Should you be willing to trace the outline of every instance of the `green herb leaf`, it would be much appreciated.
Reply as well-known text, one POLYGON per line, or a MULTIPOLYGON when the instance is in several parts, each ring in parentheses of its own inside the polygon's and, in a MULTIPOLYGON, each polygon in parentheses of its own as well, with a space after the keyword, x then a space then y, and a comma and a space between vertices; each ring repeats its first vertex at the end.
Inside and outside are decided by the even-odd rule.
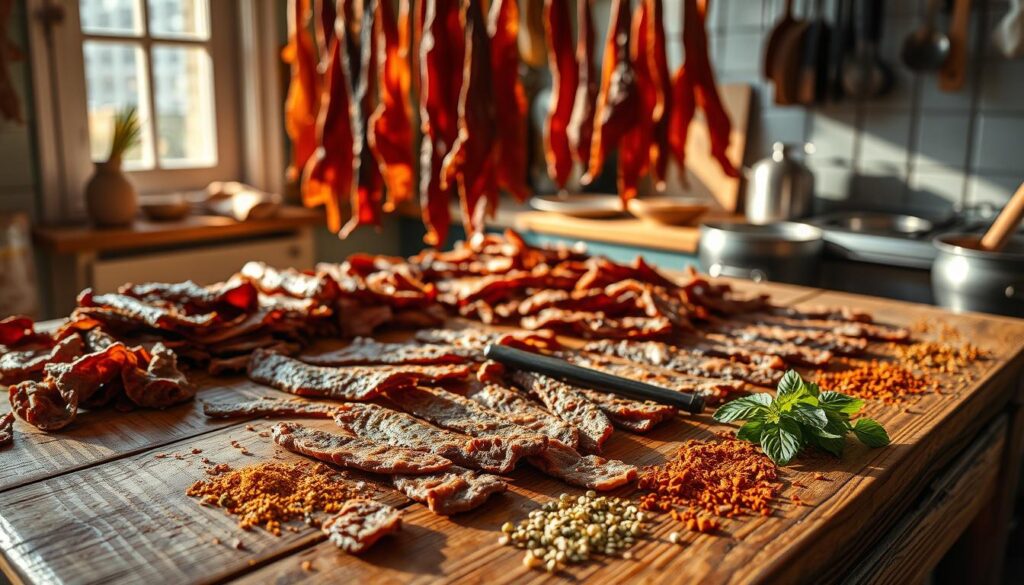
POLYGON ((736 433, 737 438, 753 443, 760 443, 761 437, 765 423, 758 420, 753 420, 743 425, 736 433))
POLYGON ((786 415, 801 424, 817 429, 824 429, 828 423, 828 419, 824 410, 807 404, 799 404, 786 415))
POLYGON ((843 437, 834 435, 826 436, 817 435, 810 437, 813 444, 825 451, 837 457, 841 457, 845 446, 845 440, 843 437))
POLYGON ((810 382, 805 382, 804 386, 808 393, 813 396, 818 398, 821 393, 821 389, 816 383, 810 382))
POLYGON ((795 457, 802 447, 801 437, 799 433, 799 427, 790 421, 782 420, 777 424, 770 423, 763 426, 760 438, 760 444, 763 452, 778 465, 786 465, 795 457))
POLYGON ((866 445, 873 448, 882 447, 891 443, 890 439, 886 431, 879 423, 872 419, 866 418, 860 418, 854 424, 852 430, 860 441, 866 445))
POLYGON ((820 407, 830 411, 839 412, 850 415, 855 414, 861 410, 864 405, 864 401, 838 392, 830 391, 822 392, 818 397, 818 402, 820 407))
POLYGON ((768 413, 768 408, 772 402, 772 398, 770 394, 764 393, 759 393, 736 399, 725 404, 717 409, 713 416, 714 420, 721 422, 731 422, 737 420, 742 420, 762 418, 768 413))
POLYGON ((784 374, 777 387, 777 393, 780 398, 787 395, 799 392, 804 386, 804 383, 798 372, 794 370, 789 370, 784 374))

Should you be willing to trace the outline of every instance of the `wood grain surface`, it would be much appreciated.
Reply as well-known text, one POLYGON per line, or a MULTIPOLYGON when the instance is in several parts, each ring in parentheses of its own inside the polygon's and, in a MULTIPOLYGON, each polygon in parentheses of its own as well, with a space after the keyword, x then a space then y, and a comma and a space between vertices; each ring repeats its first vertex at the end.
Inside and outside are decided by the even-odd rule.
MULTIPOLYGON (((335 582, 527 582, 562 579, 617 583, 632 580, 667 582, 771 582, 832 581, 843 575, 891 530, 972 440, 991 426, 1018 387, 1021 374, 1024 321, 977 315, 953 315, 931 307, 771 284, 773 291, 803 305, 840 304, 872 311, 879 321, 907 325, 923 322, 953 324, 967 339, 991 351, 992 358, 975 365, 964 382, 953 376, 941 377, 941 391, 894 406, 872 403, 868 411, 888 428, 894 444, 875 450, 851 443, 842 461, 822 456, 804 456, 782 471, 783 492, 772 517, 726 520, 718 533, 702 535, 687 532, 664 516, 655 519, 650 536, 634 547, 632 560, 607 559, 572 567, 553 577, 523 567, 522 551, 497 544, 500 524, 521 519, 545 500, 579 491, 523 465, 510 476, 511 490, 471 512, 446 519, 388 490, 383 497, 406 506, 402 533, 386 538, 361 558, 343 554, 309 527, 276 538, 261 530, 243 531, 222 510, 205 507, 185 495, 185 488, 205 474, 202 457, 236 466, 269 458, 298 459, 260 435, 270 421, 206 421, 197 403, 163 411, 101 412, 82 417, 69 432, 47 435, 17 424, 14 446, 0 452, 0 541, 6 570, 18 582, 201 583, 239 580, 252 583, 335 582), (675 529, 683 533, 684 546, 670 544, 666 536, 675 529), (230 445, 236 439, 253 454, 248 456, 230 445), (231 546, 239 538, 243 549, 231 546)), ((640 465, 663 463, 686 438, 707 438, 732 428, 713 423, 709 412, 699 416, 682 415, 642 437, 619 431, 608 442, 607 455, 640 465)), ((277 393, 241 380, 205 380, 198 400, 227 400, 277 393)), ((969 468, 981 479, 988 464, 969 468)), ((872 344, 871 352, 886 355, 884 344, 872 344)), ((989 462, 989 450, 977 460, 989 462)))

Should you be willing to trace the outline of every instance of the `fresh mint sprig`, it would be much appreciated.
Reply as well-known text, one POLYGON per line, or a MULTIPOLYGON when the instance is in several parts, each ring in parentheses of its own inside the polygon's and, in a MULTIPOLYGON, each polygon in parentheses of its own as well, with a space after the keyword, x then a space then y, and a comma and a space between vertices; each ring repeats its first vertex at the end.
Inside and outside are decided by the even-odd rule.
POLYGON ((850 419, 864 407, 864 401, 838 392, 821 390, 817 384, 804 381, 796 371, 790 370, 780 379, 774 399, 769 393, 752 394, 724 404, 712 415, 716 421, 724 423, 741 420, 746 422, 736 432, 737 438, 761 445, 763 452, 778 465, 786 465, 809 444, 840 457, 843 453, 846 436, 851 432, 864 444, 870 447, 881 447, 891 443, 888 434, 879 423, 869 418, 850 419))

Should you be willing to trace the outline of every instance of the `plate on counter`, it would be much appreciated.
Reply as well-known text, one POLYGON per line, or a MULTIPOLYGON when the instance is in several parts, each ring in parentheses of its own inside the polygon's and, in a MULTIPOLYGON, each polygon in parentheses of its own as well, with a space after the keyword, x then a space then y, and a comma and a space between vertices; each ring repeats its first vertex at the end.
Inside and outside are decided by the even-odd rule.
POLYGON ((556 195, 536 196, 530 199, 529 206, 539 211, 552 212, 579 218, 606 218, 622 216, 624 213, 618 196, 611 194, 573 194, 571 195, 556 195))

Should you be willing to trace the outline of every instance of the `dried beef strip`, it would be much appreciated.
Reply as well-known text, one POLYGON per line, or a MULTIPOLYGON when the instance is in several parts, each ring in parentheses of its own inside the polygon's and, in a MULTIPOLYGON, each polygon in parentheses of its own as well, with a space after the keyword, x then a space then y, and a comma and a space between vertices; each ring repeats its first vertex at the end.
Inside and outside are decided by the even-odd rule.
POLYGON ((441 515, 451 515, 471 510, 483 504, 492 494, 501 493, 508 489, 507 484, 496 476, 454 466, 440 473, 420 475, 396 475, 391 478, 396 488, 412 500, 425 504, 431 512, 441 515))
POLYGON ((703 338, 719 346, 722 351, 728 353, 734 351, 738 352, 766 354, 780 358, 789 364, 813 367, 824 366, 830 361, 833 355, 830 351, 801 346, 794 343, 760 340, 737 340, 725 335, 714 333, 705 333, 703 338))
POLYGON ((415 335, 416 340, 424 343, 447 344, 478 350, 482 350, 489 344, 507 345, 523 349, 532 348, 558 350, 561 346, 553 332, 544 330, 512 332, 490 331, 480 329, 468 328, 466 329, 432 329, 418 331, 415 335))
POLYGON ((277 417, 316 418, 327 419, 332 418, 339 408, 338 404, 327 404, 296 399, 259 398, 254 400, 239 402, 203 402, 204 415, 211 418, 277 417))
POLYGON ((575 160, 585 167, 589 164, 592 135, 599 79, 594 68, 595 57, 594 48, 595 29, 591 9, 591 2, 587 1, 577 1, 577 35, 576 58, 578 79, 572 111, 566 130, 567 137, 575 160))
POLYGON ((334 417, 337 423, 360 437, 379 442, 432 453, 448 459, 461 466, 502 474, 511 472, 522 455, 515 447, 496 437, 483 437, 475 438, 433 426, 407 414, 372 404, 346 404, 339 407, 334 417))
POLYGON ((572 44, 572 21, 567 0, 546 0, 544 10, 544 27, 548 50, 549 68, 552 74, 552 99, 545 125, 544 145, 549 177, 553 180, 559 189, 564 188, 573 167, 573 160, 567 130, 575 104, 579 73, 572 44))
POLYGON ((401 527, 401 511, 391 506, 371 500, 359 498, 346 501, 338 512, 324 521, 321 527, 322 532, 328 536, 328 540, 342 550, 351 554, 360 554, 374 545, 380 538, 399 531, 401 527))
POLYGON ((137 406, 149 408, 163 408, 192 399, 196 392, 196 388, 178 367, 176 354, 162 344, 158 343, 152 348, 145 370, 128 363, 122 373, 123 386, 126 396, 137 406))
POLYGON ((499 113, 496 117, 498 159, 500 163, 496 167, 498 185, 507 190, 520 202, 524 202, 531 194, 526 182, 528 174, 527 115, 527 99, 519 71, 519 10, 517 0, 495 0, 491 5, 488 22, 488 34, 490 38, 494 90, 495 110, 499 113))
POLYGON ((380 342, 373 339, 360 337, 353 340, 352 344, 344 348, 324 353, 303 355, 298 358, 308 364, 330 366, 373 365, 435 365, 465 363, 479 358, 479 352, 450 345, 409 343, 407 342, 393 343, 380 342))
POLYGON ((282 57, 285 62, 290 64, 291 78, 285 104, 285 127, 292 144, 293 159, 288 170, 289 178, 297 179, 316 146, 316 124, 319 92, 314 44, 308 29, 308 22, 311 15, 310 0, 291 0, 288 11, 288 27, 289 35, 288 44, 282 52, 282 57))
POLYGON ((597 391, 579 388, 579 392, 593 403, 597 404, 608 417, 614 425, 635 433, 645 433, 652 429, 658 424, 674 417, 677 411, 674 407, 647 401, 636 401, 597 391))
POLYGON ((629 316, 617 318, 608 317, 603 312, 571 311, 551 308, 543 310, 536 315, 523 317, 520 322, 521 327, 529 330, 540 329, 553 329, 571 332, 585 338, 618 338, 645 339, 661 337, 670 334, 673 330, 672 322, 664 317, 641 317, 629 316))
POLYGON ((226 282, 208 286, 201 286, 190 280, 177 283, 153 283, 127 284, 120 287, 117 292, 150 303, 160 301, 170 302, 203 312, 224 308, 231 308, 246 312, 254 311, 258 302, 258 291, 249 281, 233 279, 226 282))
POLYGON ((442 389, 421 387, 410 387, 387 392, 387 398, 399 408, 435 425, 476 438, 499 439, 515 458, 526 457, 542 451, 547 443, 547 436, 517 425, 509 419, 484 407, 468 398, 442 389))
POLYGON ((840 355, 856 355, 865 351, 867 347, 867 339, 860 337, 851 337, 835 333, 829 330, 796 328, 791 327, 756 323, 737 323, 727 322, 710 328, 709 331, 724 334, 742 341, 762 341, 792 343, 800 345, 833 352, 840 355))
MULTIPOLYGON (((218 321, 218 315, 214 313, 204 313, 193 315, 188 315, 173 307, 152 305, 130 296, 114 293, 98 295, 87 289, 80 294, 78 302, 80 307, 105 309, 115 316, 114 321, 126 324, 144 325, 154 329, 171 331, 180 330, 193 331, 208 328, 218 321)), ((92 315, 102 315, 102 313, 88 313, 92 315)))
POLYGON ((272 435, 275 442, 290 451, 343 467, 384 474, 430 474, 450 468, 452 464, 451 460, 429 453, 380 443, 359 437, 346 432, 330 433, 291 423, 281 422, 272 427, 272 435))
POLYGON ((31 339, 36 335, 34 329, 34 323, 31 318, 20 316, 12 316, 0 320, 0 346, 13 347, 31 339))
POLYGON ((557 443, 550 443, 545 451, 529 459, 530 463, 546 474, 553 476, 571 485, 602 491, 612 490, 628 484, 635 480, 638 472, 636 467, 617 460, 611 460, 595 455, 581 455, 570 447, 557 443))
POLYGON ((603 371, 614 375, 642 381, 658 386, 683 392, 701 394, 708 403, 714 403, 728 396, 742 391, 744 386, 741 382, 672 373, 665 371, 656 371, 630 363, 621 363, 602 360, 593 354, 578 354, 567 358, 579 365, 603 371))
POLYGON ((871 319, 864 314, 837 311, 829 312, 822 310, 805 314, 795 309, 778 309, 766 314, 754 313, 741 318, 768 325, 783 327, 827 331, 836 335, 886 341, 906 341, 911 337, 907 328, 874 323, 864 319, 871 319))
POLYGON ((45 431, 53 431, 61 429, 73 421, 77 413, 77 404, 70 404, 65 401, 56 387, 53 379, 45 379, 41 381, 26 381, 9 388, 9 399, 14 413, 20 418, 29 424, 45 431))
POLYGON ((611 355, 641 364, 651 365, 694 376, 738 380, 761 386, 774 387, 781 378, 783 371, 754 366, 720 357, 711 357, 690 352, 686 349, 655 341, 603 340, 591 342, 583 347, 583 351, 601 355, 611 355))
POLYGON ((307 274, 294 269, 277 270, 262 262, 250 261, 244 265, 239 274, 250 281, 262 292, 269 295, 282 294, 301 299, 315 299, 322 302, 328 302, 336 298, 339 292, 338 284, 326 274, 307 274))
POLYGON ((604 442, 611 436, 613 429, 611 422, 598 406, 585 397, 574 387, 549 377, 530 372, 518 371, 512 374, 512 380, 543 403, 547 409, 566 422, 575 426, 579 433, 579 450, 585 453, 599 453, 604 442))
POLYGON ((526 397, 523 393, 494 384, 486 384, 469 396, 471 399, 498 413, 502 414, 513 422, 528 429, 539 432, 573 449, 577 449, 579 442, 579 432, 571 426, 526 397))
POLYGON ((386 390, 413 385, 418 382, 433 381, 468 377, 470 369, 464 366, 358 366, 338 368, 309 365, 298 360, 262 350, 256 350, 250 358, 248 369, 250 379, 296 395, 347 400, 367 400, 386 390))
POLYGON ((13 433, 14 413, 9 412, 3 415, 0 415, 0 448, 2 448, 13 443, 13 433))
POLYGON ((8 384, 22 381, 31 376, 43 371, 45 365, 49 363, 63 363, 71 361, 81 356, 85 349, 82 337, 76 333, 63 339, 51 348, 7 352, 0 355, 0 383, 8 384))

